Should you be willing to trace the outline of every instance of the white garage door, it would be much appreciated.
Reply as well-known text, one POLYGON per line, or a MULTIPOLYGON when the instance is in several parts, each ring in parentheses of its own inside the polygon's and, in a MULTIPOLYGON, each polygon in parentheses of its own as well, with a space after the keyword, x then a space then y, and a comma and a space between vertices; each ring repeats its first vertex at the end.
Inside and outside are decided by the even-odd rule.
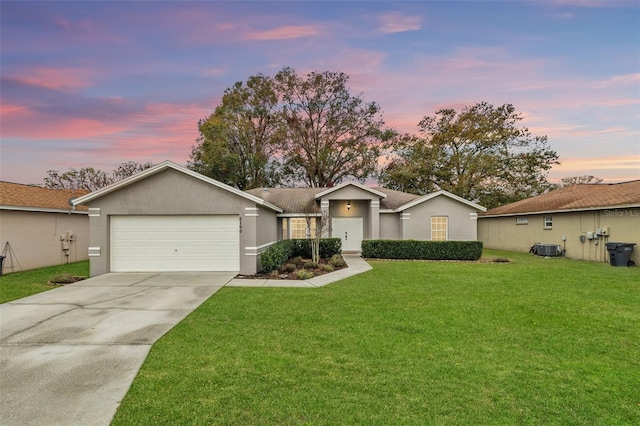
POLYGON ((228 215, 218 215, 214 216, 111 216, 111 272, 134 272, 155 271, 159 272, 182 271, 239 271, 239 225, 238 216, 228 215))

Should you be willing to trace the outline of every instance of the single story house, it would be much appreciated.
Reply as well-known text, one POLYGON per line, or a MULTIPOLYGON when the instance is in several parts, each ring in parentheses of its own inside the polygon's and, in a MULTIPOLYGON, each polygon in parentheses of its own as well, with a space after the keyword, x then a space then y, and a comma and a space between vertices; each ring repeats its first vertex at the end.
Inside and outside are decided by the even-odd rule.
POLYGON ((89 252, 92 276, 110 272, 154 271, 238 271, 243 274, 255 274, 259 269, 259 254, 274 242, 284 238, 303 238, 314 233, 316 225, 322 217, 328 218, 328 226, 322 229, 322 236, 341 237, 344 250, 360 251, 361 240, 367 239, 477 240, 477 213, 484 211, 483 207, 444 191, 421 196, 380 188, 370 188, 358 183, 346 183, 330 188, 259 188, 244 192, 169 161, 165 161, 135 175, 74 200, 74 204, 88 205, 91 230, 89 252))
MULTIPOLYGON (((640 244, 640 179, 630 182, 606 184, 580 184, 564 187, 541 195, 489 210, 479 215, 478 226, 478 236, 484 247, 514 251, 528 251, 535 243, 559 245, 568 258, 605 262, 609 262, 609 253, 606 247, 606 242, 623 242, 640 244)), ((636 246, 630 257, 636 264, 640 264, 640 246, 636 246)))
POLYGON ((0 182, 0 241, 2 245, 0 252, 4 257, 2 272, 7 273, 72 262, 86 260, 89 240, 89 223, 87 206, 71 206, 70 199, 88 194, 86 190, 55 190, 29 185, 6 182, 0 182))

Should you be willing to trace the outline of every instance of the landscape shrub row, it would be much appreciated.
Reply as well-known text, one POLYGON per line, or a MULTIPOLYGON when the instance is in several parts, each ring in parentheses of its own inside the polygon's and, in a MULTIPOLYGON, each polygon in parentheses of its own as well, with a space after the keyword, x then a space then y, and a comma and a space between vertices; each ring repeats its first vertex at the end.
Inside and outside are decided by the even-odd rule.
MULTIPOLYGON (((281 240, 273 244, 260 254, 260 263, 263 271, 268 272, 280 269, 286 262, 289 258, 298 256, 306 258, 311 258, 311 240, 307 239, 291 239, 289 240, 281 240)), ((320 240, 320 257, 328 259, 336 254, 340 254, 341 250, 341 240, 338 238, 324 238, 320 240)))
POLYGON ((481 241, 434 241, 412 240, 364 240, 362 243, 362 256, 366 258, 397 259, 447 260, 476 260, 480 258, 483 246, 481 241))
MULTIPOLYGON (((326 259, 330 259, 333 255, 341 253, 341 238, 322 238, 320 241, 320 257, 326 259)), ((305 258, 311 258, 311 244, 312 240, 308 239, 293 239, 294 244, 293 257, 299 256, 305 258)))

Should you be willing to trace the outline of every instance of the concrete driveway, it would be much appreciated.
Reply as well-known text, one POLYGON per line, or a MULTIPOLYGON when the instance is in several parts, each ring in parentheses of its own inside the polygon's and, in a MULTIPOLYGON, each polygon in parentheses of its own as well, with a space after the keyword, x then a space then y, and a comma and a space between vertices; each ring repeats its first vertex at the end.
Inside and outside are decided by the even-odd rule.
POLYGON ((0 305, 0 422, 3 426, 16 425, 108 425, 146 357, 153 343, 184 318, 234 277, 235 273, 208 273, 138 273, 106 274, 77 283, 0 305))

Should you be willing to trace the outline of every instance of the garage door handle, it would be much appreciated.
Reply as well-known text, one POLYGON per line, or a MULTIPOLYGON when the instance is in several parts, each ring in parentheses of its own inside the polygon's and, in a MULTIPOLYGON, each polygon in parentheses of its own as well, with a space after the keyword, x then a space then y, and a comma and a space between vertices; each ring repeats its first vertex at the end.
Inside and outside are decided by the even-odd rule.
POLYGON ((346 231, 345 233, 345 241, 347 241, 347 240, 348 235, 346 231))

